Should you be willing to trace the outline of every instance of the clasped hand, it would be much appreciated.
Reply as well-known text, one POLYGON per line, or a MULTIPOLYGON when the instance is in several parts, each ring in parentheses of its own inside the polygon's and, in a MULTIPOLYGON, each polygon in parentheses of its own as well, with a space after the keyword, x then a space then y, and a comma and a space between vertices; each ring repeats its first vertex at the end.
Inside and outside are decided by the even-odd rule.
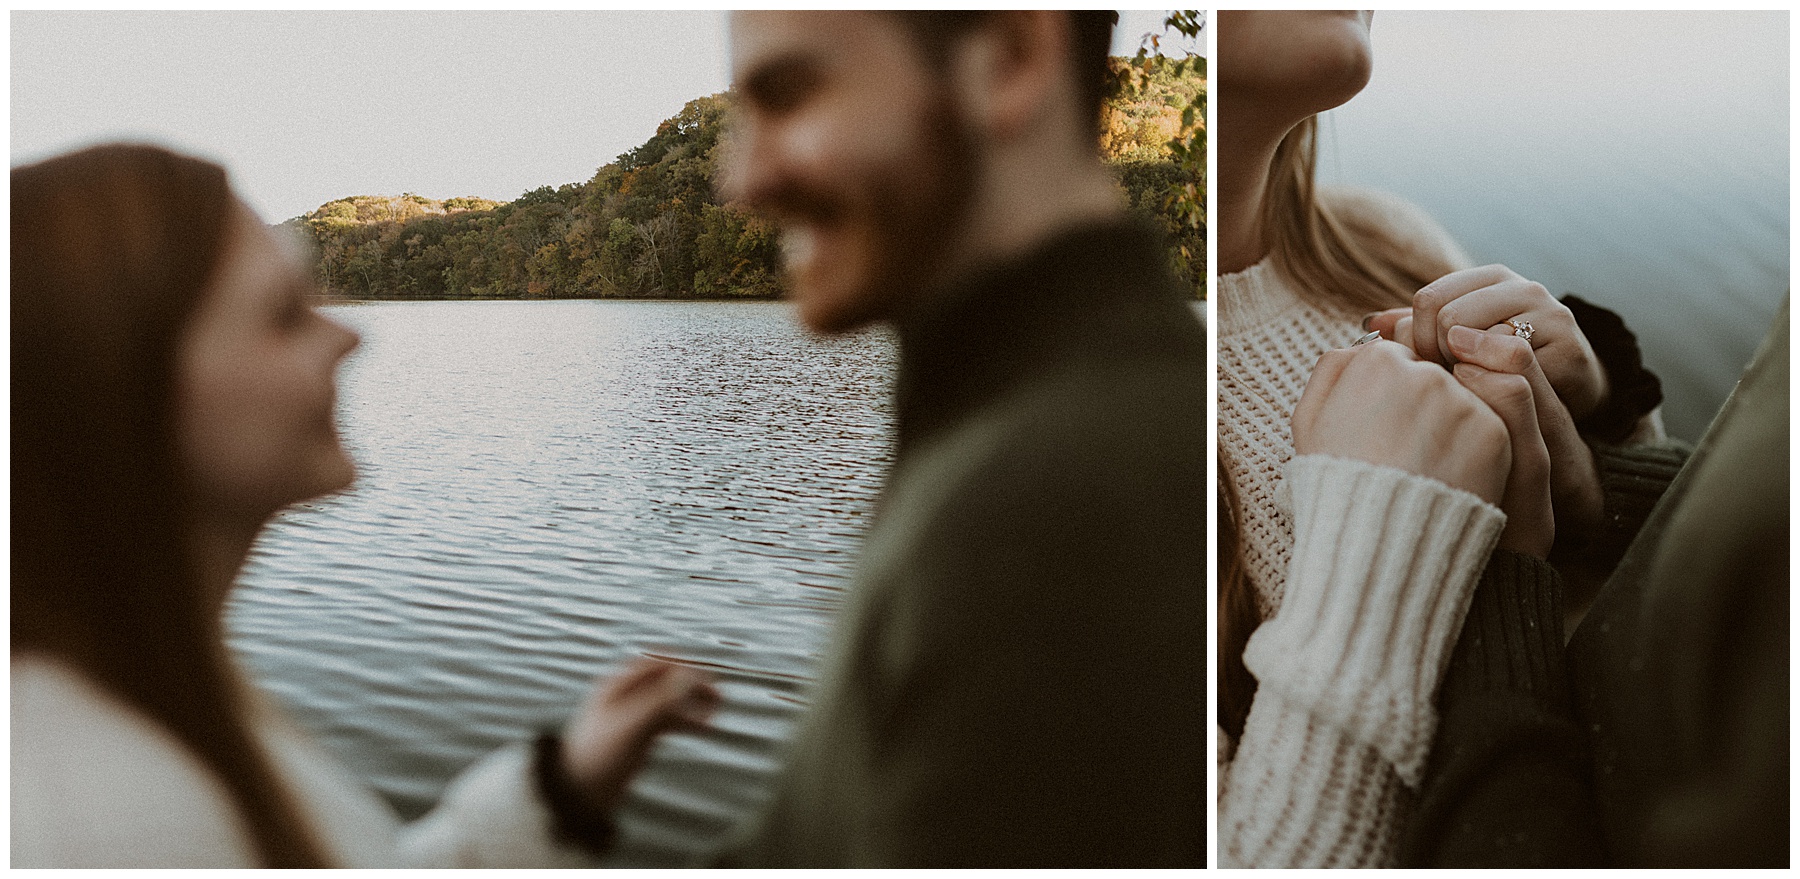
POLYGON ((1316 452, 1377 463, 1435 478, 1499 504, 1509 519, 1500 546, 1545 558, 1558 535, 1579 544, 1601 524, 1603 502, 1592 451, 1576 429, 1575 419, 1597 408, 1608 394, 1605 373, 1569 310, 1539 285, 1502 266, 1492 265, 1450 273, 1417 292, 1412 306, 1372 314, 1368 325, 1385 340, 1323 355, 1294 414, 1293 427, 1296 453, 1316 452), (1530 325, 1530 339, 1523 337, 1513 321, 1530 325))
POLYGON ((1387 466, 1435 479, 1499 505, 1508 518, 1499 546, 1544 557, 1554 541, 1555 523, 1549 496, 1550 460, 1537 424, 1529 386, 1523 377, 1463 363, 1453 372, 1423 360, 1407 346, 1382 339, 1363 346, 1329 351, 1321 356, 1293 415, 1292 428, 1296 454, 1324 454, 1387 466))
POLYGON ((665 732, 702 730, 721 699, 709 675, 699 670, 657 660, 639 658, 614 677, 597 681, 564 730, 562 759, 566 773, 593 806, 608 813, 615 809, 632 779, 642 767, 657 739, 665 732))

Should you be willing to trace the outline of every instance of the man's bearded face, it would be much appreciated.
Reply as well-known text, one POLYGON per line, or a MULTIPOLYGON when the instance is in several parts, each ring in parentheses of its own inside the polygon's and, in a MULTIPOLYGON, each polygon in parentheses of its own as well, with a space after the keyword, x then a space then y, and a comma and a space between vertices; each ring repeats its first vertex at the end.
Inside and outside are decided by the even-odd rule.
POLYGON ((803 321, 817 332, 842 332, 903 313, 942 259, 945 245, 962 232, 980 167, 979 153, 946 74, 929 69, 904 28, 880 13, 783 11, 734 13, 732 37, 738 103, 725 170, 725 194, 775 221, 782 231, 785 269, 803 321))

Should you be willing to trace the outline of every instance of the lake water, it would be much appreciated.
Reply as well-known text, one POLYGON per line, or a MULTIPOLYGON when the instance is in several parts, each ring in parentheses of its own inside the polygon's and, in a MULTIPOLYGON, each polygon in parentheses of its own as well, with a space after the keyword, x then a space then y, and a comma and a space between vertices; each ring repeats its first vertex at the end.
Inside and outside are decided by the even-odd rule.
POLYGON ((716 671, 725 700, 710 733, 666 738, 623 809, 617 865, 677 866, 714 843, 765 796, 779 748, 796 718, 890 456, 892 339, 878 332, 824 341, 798 329, 785 303, 569 302, 368 303, 327 309, 365 338, 341 376, 341 424, 362 473, 349 493, 289 511, 260 540, 228 615, 234 646, 258 675, 324 743, 410 817, 424 812, 458 770, 501 743, 517 740, 563 718, 596 675, 641 654, 667 657, 716 671))
POLYGON ((1326 117, 1321 179, 1390 189, 1425 207, 1480 263, 1500 262, 1558 293, 1573 292, 1621 313, 1641 340, 1646 362, 1664 380, 1666 424, 1675 435, 1698 440, 1749 360, 1789 291, 1789 12, 1433 12, 1381 11, 1373 21, 1374 75, 1365 91, 1326 117))

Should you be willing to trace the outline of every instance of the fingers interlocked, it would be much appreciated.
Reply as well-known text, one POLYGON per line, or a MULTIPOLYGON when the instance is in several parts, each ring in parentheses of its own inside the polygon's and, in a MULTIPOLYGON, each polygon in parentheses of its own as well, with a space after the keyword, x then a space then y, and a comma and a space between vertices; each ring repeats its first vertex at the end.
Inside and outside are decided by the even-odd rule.
POLYGON ((1562 525, 1569 539, 1585 538, 1600 523, 1602 503, 1592 453, 1551 384, 1528 341, 1511 333, 1511 327, 1504 325, 1482 333, 1460 325, 1447 332, 1449 349, 1459 361, 1456 376, 1485 400, 1506 420, 1515 448, 1514 468, 1525 467, 1528 475, 1537 462, 1520 457, 1519 446, 1541 446, 1547 454, 1545 473, 1555 507, 1563 512, 1562 525), (1499 401, 1516 408, 1521 386, 1530 403, 1531 429, 1516 421, 1518 410, 1501 411, 1498 403, 1481 392, 1485 389, 1500 395, 1499 401), (1506 375, 1506 389, 1480 374, 1506 375), (1475 375, 1481 386, 1469 385, 1469 375, 1475 375))

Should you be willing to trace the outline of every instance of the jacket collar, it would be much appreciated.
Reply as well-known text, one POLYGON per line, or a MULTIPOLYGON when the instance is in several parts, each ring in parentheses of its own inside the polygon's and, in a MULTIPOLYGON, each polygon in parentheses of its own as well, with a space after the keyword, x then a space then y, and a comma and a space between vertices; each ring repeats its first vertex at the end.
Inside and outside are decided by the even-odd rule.
POLYGON ((900 452, 1026 378, 1116 346, 1142 316, 1143 306, 1161 299, 1179 300, 1159 237, 1133 221, 1124 218, 1072 228, 1052 236, 1021 255, 989 264, 938 290, 923 307, 897 322, 901 356, 895 389, 900 452))

